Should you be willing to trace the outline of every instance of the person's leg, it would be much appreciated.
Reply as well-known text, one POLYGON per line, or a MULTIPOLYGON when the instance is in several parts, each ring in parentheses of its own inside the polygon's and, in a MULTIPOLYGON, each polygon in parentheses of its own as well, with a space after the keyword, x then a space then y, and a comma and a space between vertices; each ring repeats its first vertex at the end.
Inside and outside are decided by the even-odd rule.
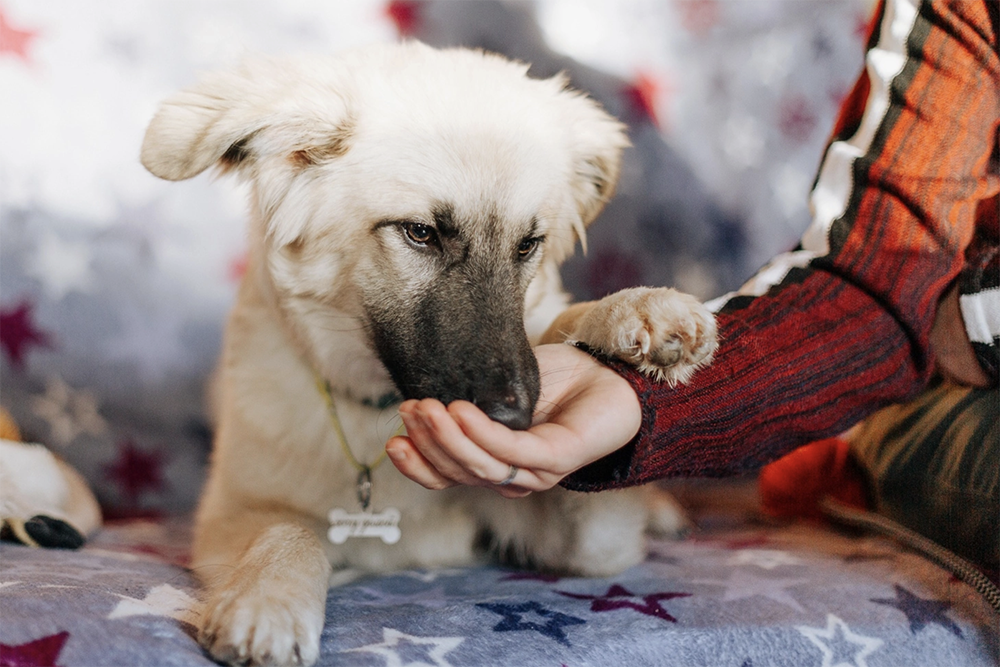
POLYGON ((868 476, 878 512, 932 539, 962 556, 994 569, 1000 562, 1000 394, 997 390, 962 387, 945 382, 932 387, 910 403, 889 406, 867 418, 850 435, 852 453, 868 476))

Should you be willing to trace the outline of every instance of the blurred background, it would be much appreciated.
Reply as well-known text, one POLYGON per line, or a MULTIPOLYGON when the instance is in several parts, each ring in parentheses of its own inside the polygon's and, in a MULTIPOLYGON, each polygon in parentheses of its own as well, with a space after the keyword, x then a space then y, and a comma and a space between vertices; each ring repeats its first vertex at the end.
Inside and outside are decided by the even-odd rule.
POLYGON ((628 125, 631 139, 616 197, 591 229, 588 254, 571 259, 564 271, 567 288, 582 300, 633 285, 672 285, 708 300, 735 288, 770 257, 793 246, 809 221, 808 193, 838 106, 861 70, 870 0, 395 0, 101 0, 0 0, 0 404, 12 412, 28 439, 46 443, 88 476, 110 518, 190 510, 199 492, 210 444, 203 388, 218 353, 224 320, 242 271, 245 245, 243 192, 234 182, 205 175, 176 185, 156 180, 137 161, 143 132, 160 99, 195 80, 198 72, 230 65, 249 52, 334 52, 369 43, 411 37, 436 45, 481 46, 531 63, 534 77, 563 72, 628 125))

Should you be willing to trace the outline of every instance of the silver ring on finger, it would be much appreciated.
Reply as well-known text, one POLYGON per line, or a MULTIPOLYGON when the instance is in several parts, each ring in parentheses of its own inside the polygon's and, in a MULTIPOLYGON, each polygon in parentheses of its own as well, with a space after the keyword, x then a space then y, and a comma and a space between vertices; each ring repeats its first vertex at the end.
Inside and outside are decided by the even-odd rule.
POLYGON ((512 464, 510 464, 509 472, 506 478, 501 481, 497 483, 497 486, 506 486, 512 484, 519 471, 518 467, 512 464))

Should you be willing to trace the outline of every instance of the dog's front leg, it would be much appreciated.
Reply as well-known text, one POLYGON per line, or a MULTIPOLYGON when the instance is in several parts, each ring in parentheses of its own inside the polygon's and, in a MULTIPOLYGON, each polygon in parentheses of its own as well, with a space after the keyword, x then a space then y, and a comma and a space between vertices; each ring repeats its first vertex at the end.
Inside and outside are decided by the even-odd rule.
POLYGON ((696 369, 709 363, 717 346, 715 321, 712 313, 694 297, 669 288, 630 288, 612 294, 598 301, 575 304, 561 314, 542 337, 543 344, 568 340, 583 342, 597 353, 621 359, 633 365, 645 374, 673 385, 687 382, 696 369))
POLYGON ((269 514, 252 517, 241 517, 236 521, 206 522, 199 526, 200 554, 196 553, 195 569, 208 585, 208 597, 199 633, 199 641, 217 660, 240 665, 311 665, 318 659, 320 638, 325 618, 325 605, 331 568, 317 533, 299 522, 286 520, 268 524, 269 514), (258 526, 256 535, 226 535, 234 526, 258 526), (250 543, 240 552, 228 548, 246 542, 250 543))

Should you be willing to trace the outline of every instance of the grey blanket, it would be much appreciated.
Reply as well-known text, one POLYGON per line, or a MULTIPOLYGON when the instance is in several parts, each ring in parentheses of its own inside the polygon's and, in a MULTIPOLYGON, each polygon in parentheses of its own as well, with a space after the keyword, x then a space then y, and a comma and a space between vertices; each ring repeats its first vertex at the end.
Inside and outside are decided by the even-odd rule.
MULTIPOLYGON (((320 664, 371 666, 662 666, 804 667, 867 666, 946 667, 996 665, 1000 645, 997 618, 973 590, 936 566, 882 538, 849 536, 811 525, 770 526, 744 522, 711 526, 680 542, 653 541, 648 561, 610 579, 563 578, 490 566, 440 571, 408 571, 364 578, 330 591, 320 664)), ((35 550, 12 544, 0 545, 0 666, 212 665, 192 636, 201 607, 196 579, 184 567, 188 535, 184 523, 135 521, 111 525, 80 552, 35 550)))

